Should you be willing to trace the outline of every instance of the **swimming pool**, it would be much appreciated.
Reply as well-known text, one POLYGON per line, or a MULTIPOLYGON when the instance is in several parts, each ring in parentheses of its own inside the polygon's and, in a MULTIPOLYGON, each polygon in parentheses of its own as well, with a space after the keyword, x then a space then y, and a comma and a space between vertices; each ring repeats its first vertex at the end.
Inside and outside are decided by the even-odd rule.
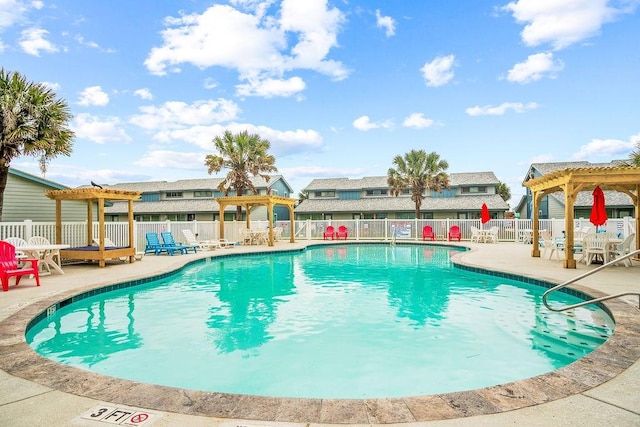
MULTIPOLYGON (((361 398, 411 396, 482 387, 552 371, 590 352, 610 334, 614 326, 604 312, 589 308, 575 310, 572 316, 548 312, 540 303, 542 287, 453 268, 448 253, 457 249, 418 245, 366 245, 315 246, 303 252, 223 258, 197 264, 162 280, 74 301, 29 329, 27 339, 38 353, 66 364, 104 374, 146 382, 193 389, 274 396, 361 398)), ((576 298, 559 294, 563 302, 572 303, 576 298)))

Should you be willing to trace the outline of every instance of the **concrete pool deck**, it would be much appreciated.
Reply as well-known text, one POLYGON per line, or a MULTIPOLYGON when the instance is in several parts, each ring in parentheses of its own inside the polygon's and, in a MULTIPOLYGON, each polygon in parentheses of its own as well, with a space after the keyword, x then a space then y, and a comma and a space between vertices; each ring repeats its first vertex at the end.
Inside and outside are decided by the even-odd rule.
MULTIPOLYGON (((107 426, 107 421, 96 421, 90 416, 98 408, 120 408, 151 414, 151 419, 138 425, 169 426, 300 426, 392 424, 406 426, 505 426, 510 425, 565 426, 640 426, 640 314, 637 297, 631 296, 605 303, 616 319, 616 331, 606 343, 588 356, 558 371, 509 384, 464 392, 399 399, 342 400, 336 399, 281 399, 199 392, 137 383, 106 377, 57 364, 40 357, 25 344, 24 331, 28 321, 54 303, 85 290, 169 272, 195 259, 236 253, 303 248, 307 243, 281 243, 273 247, 246 247, 170 257, 148 255, 135 264, 113 263, 102 269, 94 265, 71 265, 63 267, 66 274, 41 277, 41 287, 36 287, 32 279, 24 278, 22 284, 0 294, 0 426, 107 426)), ((477 244, 461 243, 472 250, 455 256, 455 262, 472 267, 485 268, 560 283, 596 267, 579 264, 577 269, 563 269, 560 260, 530 257, 531 246, 513 243, 477 244)), ((612 267, 579 281, 576 288, 595 296, 620 292, 640 290, 640 263, 635 261, 633 267, 612 267)))

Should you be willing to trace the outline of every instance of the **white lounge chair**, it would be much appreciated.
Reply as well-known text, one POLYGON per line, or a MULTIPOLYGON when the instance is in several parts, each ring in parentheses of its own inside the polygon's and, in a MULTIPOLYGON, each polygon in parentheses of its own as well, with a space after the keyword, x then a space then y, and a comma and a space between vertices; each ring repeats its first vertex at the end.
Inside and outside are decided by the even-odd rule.
POLYGON ((214 250, 218 245, 210 241, 199 241, 190 229, 183 229, 182 232, 186 240, 189 245, 194 246, 202 250, 214 250))

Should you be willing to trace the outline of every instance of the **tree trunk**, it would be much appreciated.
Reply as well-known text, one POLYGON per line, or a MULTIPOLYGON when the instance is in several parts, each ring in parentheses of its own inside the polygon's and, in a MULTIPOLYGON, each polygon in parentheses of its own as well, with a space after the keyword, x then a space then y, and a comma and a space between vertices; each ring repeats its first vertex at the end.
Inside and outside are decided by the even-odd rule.
POLYGON ((236 221, 241 221, 242 219, 242 206, 238 205, 236 208, 236 221))
POLYGON ((8 172, 9 168, 5 164, 5 162, 1 162, 0 167, 0 222, 2 218, 4 199, 4 194, 6 187, 8 179, 8 172))

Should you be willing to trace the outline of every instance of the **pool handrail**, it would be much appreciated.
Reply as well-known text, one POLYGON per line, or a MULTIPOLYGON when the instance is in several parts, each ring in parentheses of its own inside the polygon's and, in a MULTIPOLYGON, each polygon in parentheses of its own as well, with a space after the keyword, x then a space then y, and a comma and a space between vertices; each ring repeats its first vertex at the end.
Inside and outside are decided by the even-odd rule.
MULTIPOLYGON (((638 249, 615 259, 594 269, 580 275, 574 278, 564 282, 546 291, 543 295, 543 303, 551 311, 559 312, 583 306, 629 295, 636 295, 640 297, 640 291, 632 292, 624 292, 593 299, 579 303, 558 308, 554 308, 550 306, 547 300, 549 294, 576 282, 577 281, 596 273, 604 269, 625 259, 630 258, 635 255, 640 255, 640 249, 638 249)), ((640 307, 640 298, 639 300, 639 309, 640 307)))

